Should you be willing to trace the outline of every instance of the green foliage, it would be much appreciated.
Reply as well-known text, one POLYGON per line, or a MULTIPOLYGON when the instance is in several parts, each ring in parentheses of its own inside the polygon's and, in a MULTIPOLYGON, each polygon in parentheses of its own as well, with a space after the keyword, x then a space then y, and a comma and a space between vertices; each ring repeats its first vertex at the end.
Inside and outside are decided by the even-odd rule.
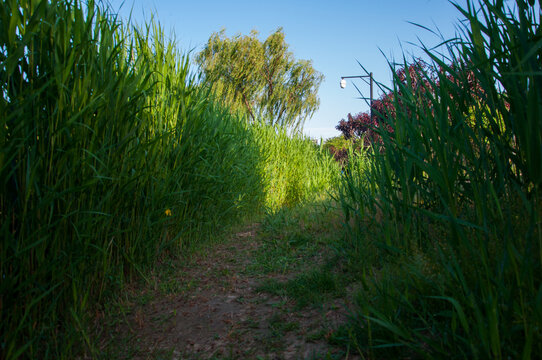
POLYGON ((289 136, 285 129, 276 129, 270 126, 258 124, 253 124, 252 129, 257 135, 262 156, 266 160, 262 165, 262 174, 266 197, 265 203, 269 212, 276 211, 284 206, 292 206, 305 199, 310 199, 329 190, 338 178, 339 171, 331 156, 321 148, 314 145, 310 139, 300 135, 289 136))
POLYGON ((362 147, 363 143, 363 138, 357 139, 351 138, 347 139, 343 136, 338 136, 327 140, 322 146, 326 151, 330 153, 343 169, 346 167, 354 154, 361 154, 363 151, 362 147))
POLYGON ((396 74, 391 91, 394 113, 379 114, 393 132, 381 132, 383 145, 379 151, 368 153, 370 161, 353 163, 354 169, 344 177, 340 198, 351 231, 341 249, 364 277, 363 290, 358 297, 359 312, 350 329, 350 344, 374 357, 418 356, 428 358, 540 358, 542 354, 542 251, 540 174, 542 154, 541 138, 542 134, 541 103, 537 100, 542 90, 538 8, 522 0, 517 0, 517 11, 507 9, 502 1, 482 0, 477 10, 470 2, 467 10, 457 7, 466 19, 465 38, 462 42, 448 42, 451 66, 445 62, 442 55, 426 50, 433 61, 434 78, 421 73, 423 91, 414 91, 416 79, 407 72, 402 80, 396 74), (472 80, 479 86, 478 96, 473 97, 467 86, 472 80))
POLYGON ((322 145, 325 150, 332 152, 333 150, 334 149, 339 150, 344 149, 348 149, 351 145, 351 141, 348 140, 344 138, 345 137, 341 135, 331 138, 327 139, 322 145))
POLYGON ((257 32, 253 30, 249 36, 238 35, 232 38, 226 37, 224 30, 211 36, 206 46, 198 55, 196 60, 202 70, 205 82, 210 85, 219 98, 234 110, 241 111, 253 122, 262 121, 267 124, 288 128, 296 132, 301 132, 305 120, 313 115, 319 106, 318 89, 324 76, 313 69, 311 61, 303 60, 296 61, 288 49, 282 29, 278 29, 262 43, 257 37, 257 32))
POLYGON ((334 168, 314 169, 313 164, 331 164, 308 140, 287 137, 263 126, 253 127, 213 102, 208 90, 200 88, 190 72, 188 56, 179 53, 174 43, 166 40, 160 27, 153 22, 139 29, 123 25, 92 1, 83 6, 79 0, 6 0, 0 6, 0 258, 0 325, 2 358, 72 358, 84 351, 92 355, 96 350, 88 330, 92 310, 109 297, 132 275, 142 276, 158 257, 182 251, 216 231, 269 207, 273 208, 311 196, 311 191, 324 191, 330 185, 334 168), (283 158, 295 159, 299 162, 285 161, 292 168, 280 174, 283 158), (302 151, 311 152, 305 157, 300 156, 302 151))

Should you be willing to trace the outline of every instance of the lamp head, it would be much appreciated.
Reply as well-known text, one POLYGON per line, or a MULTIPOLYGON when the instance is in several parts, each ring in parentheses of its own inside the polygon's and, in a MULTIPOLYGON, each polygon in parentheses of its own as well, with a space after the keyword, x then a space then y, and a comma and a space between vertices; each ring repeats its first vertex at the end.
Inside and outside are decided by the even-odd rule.
POLYGON ((346 86, 346 81, 343 77, 340 82, 340 86, 343 90, 346 86))

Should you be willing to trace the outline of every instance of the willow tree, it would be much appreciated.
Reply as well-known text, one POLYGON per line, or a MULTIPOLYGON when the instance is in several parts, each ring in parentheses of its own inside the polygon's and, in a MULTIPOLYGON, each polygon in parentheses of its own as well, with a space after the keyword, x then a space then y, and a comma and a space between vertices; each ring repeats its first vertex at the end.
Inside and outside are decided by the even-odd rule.
POLYGON ((204 81, 210 85, 217 96, 233 109, 244 112, 251 121, 262 121, 268 124, 282 126, 294 132, 300 132, 306 119, 310 118, 319 107, 318 90, 324 76, 314 69, 310 60, 296 60, 288 48, 283 31, 280 27, 262 43, 258 38, 258 32, 254 30, 247 36, 237 35, 229 39, 224 31, 212 34, 204 49, 197 55, 196 60, 202 71, 204 81))

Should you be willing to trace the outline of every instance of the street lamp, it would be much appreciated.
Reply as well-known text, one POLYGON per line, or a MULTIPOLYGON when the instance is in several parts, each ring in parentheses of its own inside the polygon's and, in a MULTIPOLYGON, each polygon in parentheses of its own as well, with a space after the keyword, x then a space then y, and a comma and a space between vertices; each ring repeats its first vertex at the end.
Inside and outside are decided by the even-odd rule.
POLYGON ((372 72, 368 74, 370 75, 347 76, 343 76, 341 77, 340 86, 343 90, 346 86, 346 80, 344 79, 351 78, 359 78, 364 79, 368 77, 370 78, 369 84, 370 86, 370 110, 371 120, 373 116, 373 74, 372 72))

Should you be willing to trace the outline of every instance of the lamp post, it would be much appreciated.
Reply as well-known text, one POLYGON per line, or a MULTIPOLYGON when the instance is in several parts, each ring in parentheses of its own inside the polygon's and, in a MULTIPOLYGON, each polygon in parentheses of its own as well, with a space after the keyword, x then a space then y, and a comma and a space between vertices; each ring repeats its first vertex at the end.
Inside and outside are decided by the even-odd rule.
POLYGON ((341 77, 340 86, 343 90, 346 86, 346 80, 344 79, 351 78, 359 78, 364 79, 368 77, 370 78, 369 84, 370 86, 370 111, 371 121, 373 117, 373 74, 374 73, 370 72, 369 75, 348 76, 343 76, 341 77))

